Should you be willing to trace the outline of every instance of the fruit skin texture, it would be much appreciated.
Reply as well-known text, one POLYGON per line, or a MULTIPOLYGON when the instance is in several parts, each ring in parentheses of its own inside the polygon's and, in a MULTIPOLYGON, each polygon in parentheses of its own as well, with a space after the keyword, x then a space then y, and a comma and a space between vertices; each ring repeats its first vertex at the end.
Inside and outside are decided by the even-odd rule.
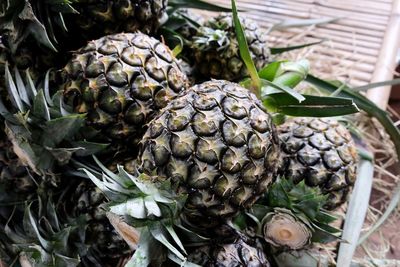
MULTIPOLYGON (((246 67, 240 56, 239 45, 237 40, 232 18, 231 14, 222 14, 206 22, 203 27, 199 28, 197 35, 194 38, 192 46, 196 64, 199 72, 206 78, 225 79, 231 81, 236 81, 248 76, 246 67), (219 38, 214 37, 219 35, 219 38)), ((269 62, 270 54, 267 44, 267 33, 253 20, 241 17, 240 19, 249 47, 249 51, 252 58, 257 69, 261 69, 269 62)))
POLYGON ((177 96, 187 85, 187 78, 181 70, 171 52, 166 46, 157 40, 137 31, 136 33, 110 35, 91 42, 85 47, 76 52, 61 73, 64 82, 61 88, 64 92, 64 98, 66 102, 72 105, 76 113, 87 113, 87 124, 102 132, 111 141, 121 140, 127 144, 135 143, 134 138, 140 138, 145 129, 145 124, 149 122, 158 110, 166 106, 169 101, 177 96))
POLYGON ((324 207, 330 210, 334 209, 344 203, 356 179, 357 163, 358 159, 356 147, 348 130, 337 121, 333 119, 322 118, 291 118, 277 128, 282 142, 282 163, 280 169, 280 174, 287 178, 293 179, 295 183, 305 179, 306 184, 310 186, 319 187, 322 193, 328 196, 327 202, 324 207))
POLYGON ((188 199, 185 204, 184 217, 199 227, 214 227, 220 221, 236 214, 239 210, 249 208, 266 191, 276 172, 279 153, 278 139, 270 115, 266 112, 261 103, 252 93, 236 84, 230 82, 213 80, 190 88, 178 98, 172 101, 155 119, 150 122, 148 130, 140 144, 138 162, 139 171, 149 174, 157 175, 161 179, 170 179, 178 183, 182 191, 188 193, 188 199))
POLYGON ((123 32, 134 32, 139 30, 147 34, 155 33, 159 26, 167 19, 166 8, 168 4, 168 0, 86 0, 82 0, 72 5, 80 14, 71 14, 69 22, 72 24, 72 29, 76 29, 85 37, 85 41, 92 39, 96 39, 102 36, 123 32))
POLYGON ((267 255, 265 254, 263 246, 255 239, 251 239, 244 235, 236 235, 233 239, 231 235, 226 241, 219 242, 193 249, 193 251, 189 253, 188 260, 199 265, 209 267, 269 267, 270 265, 267 259, 267 255))

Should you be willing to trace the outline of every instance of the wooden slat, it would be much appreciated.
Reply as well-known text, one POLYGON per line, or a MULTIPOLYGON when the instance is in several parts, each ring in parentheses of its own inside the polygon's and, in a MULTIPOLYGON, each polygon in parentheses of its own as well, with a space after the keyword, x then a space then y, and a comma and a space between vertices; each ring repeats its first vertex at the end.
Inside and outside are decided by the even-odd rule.
MULTIPOLYGON (((310 27, 302 28, 293 28, 282 31, 270 33, 269 40, 271 46, 276 47, 299 44, 320 39, 327 39, 323 44, 311 48, 313 53, 303 52, 311 61, 315 61, 318 72, 329 70, 326 74, 336 76, 330 78, 350 79, 350 83, 356 86, 370 82, 377 70, 377 61, 382 52, 383 41, 386 35, 389 22, 392 18, 392 5, 396 0, 279 0, 237 0, 239 9, 246 10, 245 16, 256 20, 262 27, 269 28, 274 24, 290 19, 308 19, 336 17, 341 18, 332 23, 317 26, 310 31, 310 27)), ((230 0, 208 0, 214 3, 230 7, 230 0)))

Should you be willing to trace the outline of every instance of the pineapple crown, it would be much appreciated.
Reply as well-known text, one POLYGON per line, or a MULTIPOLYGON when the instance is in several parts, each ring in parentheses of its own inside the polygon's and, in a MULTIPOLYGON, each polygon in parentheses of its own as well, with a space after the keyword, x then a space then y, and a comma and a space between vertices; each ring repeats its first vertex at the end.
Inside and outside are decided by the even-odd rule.
POLYGON ((72 267, 76 266, 80 263, 77 247, 70 245, 71 237, 79 228, 80 222, 73 225, 65 225, 58 220, 56 210, 51 198, 47 199, 40 197, 38 199, 38 207, 33 207, 35 203, 32 203, 26 206, 22 221, 19 225, 11 216, 4 228, 4 234, 8 239, 3 243, 9 243, 15 255, 21 257, 21 261, 25 261, 34 267, 72 267))
POLYGON ((180 215, 186 201, 186 195, 178 193, 176 188, 169 181, 157 182, 151 177, 144 174, 134 175, 129 174, 120 166, 117 167, 118 173, 114 173, 109 170, 95 158, 94 158, 101 170, 79 163, 85 173, 104 193, 111 201, 106 205, 109 212, 108 217, 116 229, 131 246, 136 249, 134 254, 126 266, 147 266, 151 264, 157 266, 168 259, 183 266, 197 266, 187 261, 187 253, 180 238, 182 236, 190 236, 192 238, 203 239, 198 235, 180 224, 180 215), (124 227, 115 223, 119 218, 123 223, 124 227), (177 229, 184 234, 178 235, 177 229), (156 254, 151 252, 155 250, 159 252, 156 254), (133 242, 131 241, 139 239, 139 241, 133 242))
POLYGON ((71 108, 67 106, 63 103, 62 92, 58 91, 52 94, 50 88, 50 71, 48 71, 42 84, 37 88, 28 71, 23 75, 14 67, 14 78, 9 69, 6 63, 5 70, 5 78, 8 95, 11 105, 10 109, 3 100, 0 100, 0 114, 5 118, 5 131, 13 146, 14 151, 20 159, 24 165, 28 166, 36 173, 43 175, 51 173, 56 162, 62 165, 68 163, 73 155, 82 156, 90 155, 104 149, 108 145, 104 144, 92 143, 76 138, 77 134, 85 126, 85 114, 70 113, 71 108))
MULTIPOLYGON (((306 233, 304 238, 310 239, 303 244, 306 245, 311 241, 313 242, 326 243, 334 241, 338 239, 341 231, 329 225, 337 219, 322 208, 325 202, 327 197, 322 194, 318 188, 313 188, 306 185, 303 181, 296 185, 291 179, 279 178, 269 189, 263 198, 258 201, 247 214, 257 225, 257 233, 263 235, 267 241, 271 240, 267 236, 268 229, 271 225, 272 220, 277 220, 277 216, 287 221, 292 221, 288 224, 296 224, 300 232, 304 231, 310 233, 308 238, 306 233)), ((289 246, 290 249, 297 249, 302 247, 293 248, 289 246)))
POLYGON ((207 50, 216 48, 218 52, 219 51, 226 49, 230 45, 231 41, 230 41, 228 33, 226 31, 218 29, 214 29, 209 27, 200 27, 197 34, 193 39, 193 46, 202 50, 207 50))
POLYGON ((64 20, 63 15, 69 13, 78 13, 71 4, 79 0, 4 0, 0 6, 0 35, 5 36, 7 46, 9 47, 12 53, 15 53, 22 42, 30 36, 34 38, 36 42, 56 52, 57 41, 56 32, 60 29, 65 33, 67 30, 64 20))

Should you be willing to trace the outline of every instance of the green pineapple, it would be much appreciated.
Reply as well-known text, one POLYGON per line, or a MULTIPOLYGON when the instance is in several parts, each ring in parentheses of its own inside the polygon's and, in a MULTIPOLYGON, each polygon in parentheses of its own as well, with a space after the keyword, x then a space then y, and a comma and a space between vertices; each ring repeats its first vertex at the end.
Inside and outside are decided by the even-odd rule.
MULTIPOLYGON (((232 16, 223 14, 209 20, 205 22, 204 26, 199 28, 192 41, 192 49, 196 64, 197 71, 206 79, 213 78, 217 79, 221 78, 231 81, 236 81, 248 76, 246 67, 240 55, 239 48, 239 44, 236 38, 235 29, 233 23, 232 16)), ((268 64, 270 57, 270 51, 267 42, 267 33, 260 28, 255 21, 245 18, 240 18, 241 22, 249 47, 249 51, 256 68, 260 69, 268 64)))
POLYGON ((87 124, 102 132, 109 139, 106 141, 121 141, 125 144, 135 144, 137 138, 141 137, 146 128, 146 124, 155 116, 156 112, 166 106, 168 102, 177 96, 186 86, 188 81, 171 52, 165 45, 153 38, 139 32, 131 34, 118 34, 104 37, 91 42, 85 47, 74 53, 72 58, 62 71, 64 83, 61 87, 64 93, 64 101, 72 106, 76 113, 87 113, 87 124))
POLYGON ((236 214, 239 210, 249 208, 265 192, 275 175, 279 155, 278 140, 270 116, 264 109, 256 97, 247 90, 236 84, 224 81, 211 81, 193 87, 184 94, 170 103, 155 119, 150 122, 148 129, 142 141, 138 159, 138 167, 139 171, 149 175, 157 174, 157 180, 171 179, 180 185, 180 189, 188 194, 184 215, 197 226, 206 227, 212 227, 236 214))
POLYGON ((328 209, 333 209, 344 203, 355 181, 358 161, 357 150, 350 134, 348 130, 335 119, 305 118, 290 118, 284 124, 279 126, 278 129, 282 143, 282 161, 280 172, 283 176, 290 178, 296 183, 304 180, 308 186, 319 187, 323 193, 328 196, 328 200, 325 206, 328 209))

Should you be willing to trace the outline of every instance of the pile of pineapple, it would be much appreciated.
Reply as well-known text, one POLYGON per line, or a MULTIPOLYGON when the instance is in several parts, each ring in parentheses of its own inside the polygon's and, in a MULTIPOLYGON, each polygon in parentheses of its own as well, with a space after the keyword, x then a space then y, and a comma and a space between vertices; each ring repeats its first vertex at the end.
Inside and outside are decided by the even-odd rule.
MULTIPOLYGON (((231 14, 226 13, 207 19, 182 9, 185 5, 218 10, 225 10, 200 1, 136 0, 47 0, 12 0, 0 4, 1 167, 0 172, 0 266, 58 267, 89 266, 276 266, 273 255, 281 252, 306 249, 316 242, 330 242, 339 238, 340 232, 329 224, 336 218, 328 213, 346 202, 357 175, 357 151, 349 131, 336 119, 305 117, 293 118, 271 110, 248 77, 250 72, 238 40, 238 28, 231 14)), ((268 47, 267 34, 252 20, 241 17, 240 21, 254 68, 261 70, 274 60, 268 47)), ((284 80, 290 74, 298 75, 298 71, 288 67, 277 74, 269 86, 296 86, 284 80)))

